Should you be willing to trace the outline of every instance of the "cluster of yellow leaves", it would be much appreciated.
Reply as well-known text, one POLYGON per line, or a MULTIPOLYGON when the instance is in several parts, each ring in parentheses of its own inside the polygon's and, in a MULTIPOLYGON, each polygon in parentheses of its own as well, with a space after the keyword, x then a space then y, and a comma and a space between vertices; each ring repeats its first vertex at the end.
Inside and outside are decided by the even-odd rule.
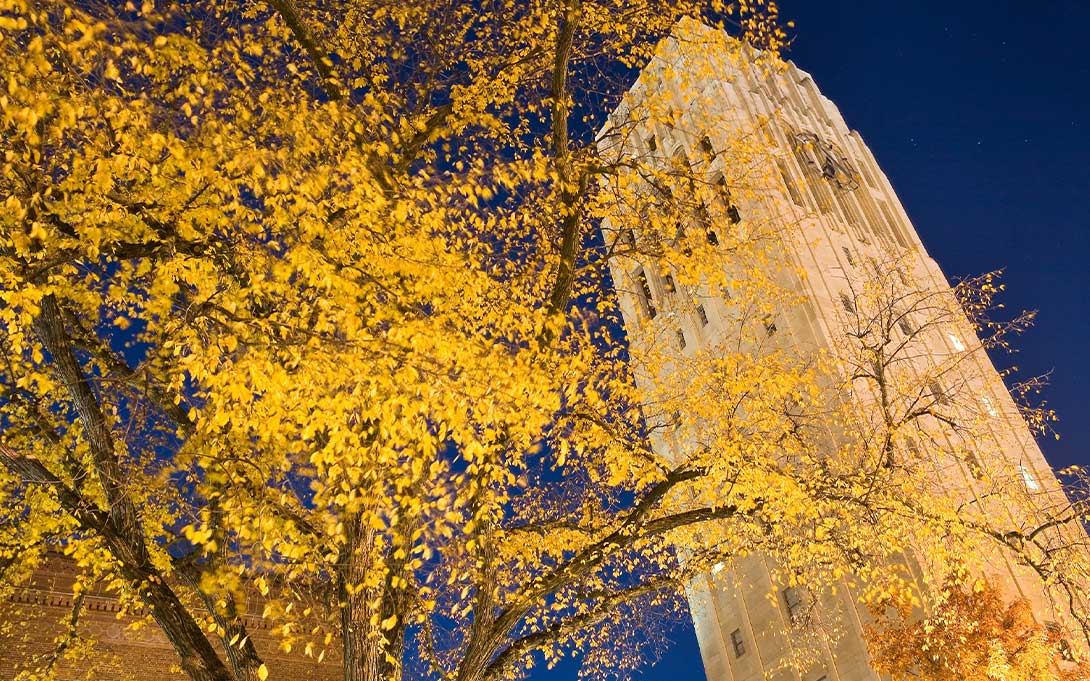
MULTIPOLYGON (((0 407, 2 414, 0 557, 26 572, 45 551, 62 550, 136 614, 155 589, 176 595, 181 612, 160 626, 196 621, 206 637, 239 651, 236 676, 271 675, 244 629, 247 615, 269 621, 283 648, 318 658, 340 644, 344 662, 394 680, 414 661, 425 671, 481 680, 513 675, 541 653, 552 662, 572 647, 588 647, 598 672, 620 667, 606 648, 634 637, 624 613, 652 605, 672 611, 687 580, 719 562, 761 552, 779 561, 784 578, 823 586, 852 575, 871 584, 888 583, 890 553, 923 536, 952 553, 949 505, 918 511, 921 471, 904 467, 876 479, 874 442, 850 438, 854 415, 836 396, 843 387, 830 360, 764 345, 768 315, 798 303, 782 248, 783 225, 736 207, 765 201, 770 175, 766 133, 706 117, 700 125, 723 129, 718 179, 709 159, 679 158, 671 149, 634 158, 617 153, 642 126, 693 126, 672 100, 654 98, 656 78, 692 87, 719 73, 715 62, 646 73, 628 97, 611 74, 646 62, 679 19, 733 16, 765 51, 756 68, 776 72, 775 3, 571 2, 192 3, 170 7, 0 0, 3 90, 0 94, 0 407), (667 328, 627 342, 619 328, 628 281, 608 275, 635 265, 671 269, 679 311, 730 293, 731 343, 679 358, 667 328), (597 141, 576 106, 606 90, 633 119, 608 121, 597 141), (704 230, 721 224, 714 244, 704 230)), ((707 52, 735 64, 746 59, 741 44, 717 34, 707 52)), ((193 678, 225 679, 226 662, 205 659, 193 678)), ((191 630, 171 640, 203 643, 191 630)))

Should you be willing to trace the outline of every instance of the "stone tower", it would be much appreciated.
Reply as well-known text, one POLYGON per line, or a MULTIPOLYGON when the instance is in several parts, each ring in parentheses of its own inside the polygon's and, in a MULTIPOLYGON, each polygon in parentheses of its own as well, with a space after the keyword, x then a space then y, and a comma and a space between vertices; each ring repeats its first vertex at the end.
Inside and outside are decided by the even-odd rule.
MULTIPOLYGON (((907 316, 895 324, 898 331, 926 348, 911 360, 919 377, 959 353, 970 357, 921 380, 938 402, 972 412, 991 440, 986 462, 973 453, 959 460, 934 461, 934 485, 959 498, 980 500, 981 466, 1027 495, 1063 504, 1066 500, 1027 425, 954 298, 949 282, 926 251, 890 183, 859 134, 848 127, 835 105, 821 94, 810 75, 791 64, 775 71, 755 66, 760 56, 734 43, 731 55, 716 52, 732 42, 720 32, 693 22, 683 22, 661 46, 605 129, 625 133, 600 136, 600 145, 623 157, 661 158, 663 163, 682 162, 713 179, 731 159, 717 155, 729 134, 760 131, 771 149, 762 176, 771 180, 747 191, 734 190, 727 222, 743 225, 751 219, 782 223, 788 246, 784 258, 798 274, 788 282, 806 301, 766 317, 768 342, 805 350, 835 348, 854 312, 854 301, 867 280, 892 275, 907 289, 932 292, 957 308, 942 323, 916 328, 924 321, 907 316), (671 108, 671 116, 642 115, 641 107, 671 108)), ((805 681, 877 680, 862 635, 868 619, 850 588, 815 595, 774 582, 768 559, 755 555, 699 578, 690 588, 690 604, 709 681, 753 681, 766 678, 805 681), (803 663, 790 665, 813 622, 801 627, 795 613, 805 608, 837 632, 806 651, 803 663)), ((629 339, 636 345, 651 336, 674 338, 679 356, 730 340, 726 293, 705 289, 681 296, 668 264, 614 259, 610 262, 629 339)), ((998 549, 983 571, 1010 598, 1027 598, 1039 623, 1062 621, 1025 567, 998 549)), ((603 227, 605 243, 640 239, 639 230, 616 230, 607 223, 603 227)), ((668 456, 677 443, 653 433, 655 449, 668 456)), ((904 561, 917 576, 924 570, 915 559, 904 561)), ((1018 513, 1004 508, 995 512, 1014 516, 1018 513)))

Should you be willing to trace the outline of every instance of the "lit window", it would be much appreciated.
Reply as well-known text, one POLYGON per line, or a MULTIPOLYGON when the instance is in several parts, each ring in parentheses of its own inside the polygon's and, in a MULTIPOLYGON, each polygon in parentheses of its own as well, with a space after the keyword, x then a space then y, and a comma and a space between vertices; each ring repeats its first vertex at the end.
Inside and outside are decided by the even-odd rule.
POLYGON ((705 308, 701 305, 697 305, 696 310, 698 317, 702 326, 707 326, 709 322, 709 319, 706 313, 705 308))
POLYGON ((985 409, 989 415, 994 417, 999 415, 994 403, 989 396, 981 396, 981 400, 983 404, 985 409))
POLYGON ((965 350, 965 345, 957 335, 953 333, 949 333, 948 337, 955 350, 960 352, 965 350))
POLYGON ((1025 484, 1026 488, 1032 491, 1035 491, 1041 489, 1039 484, 1031 472, 1024 465, 1020 465, 1019 469, 1025 484))
POLYGON ((732 645, 736 659, 742 657, 746 652, 744 641, 740 629, 735 629, 730 635, 732 645))

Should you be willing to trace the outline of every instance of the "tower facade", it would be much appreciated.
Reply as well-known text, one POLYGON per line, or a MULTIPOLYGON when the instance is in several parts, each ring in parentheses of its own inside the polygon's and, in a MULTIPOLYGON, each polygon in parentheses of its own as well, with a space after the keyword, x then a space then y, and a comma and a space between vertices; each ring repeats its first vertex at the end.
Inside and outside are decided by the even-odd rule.
MULTIPOLYGON (((761 312, 768 343, 802 352, 826 351, 848 368, 843 339, 862 323, 861 300, 882 295, 881 286, 890 287, 888 325, 896 347, 912 346, 897 370, 919 383, 919 396, 937 412, 954 414, 973 423, 974 443, 959 443, 940 428, 914 423, 890 450, 890 458, 925 449, 914 465, 929 468, 926 485, 993 515, 998 526, 1026 529, 1035 523, 1008 502, 990 508, 988 489, 1002 489, 1036 507, 1063 507, 1067 500, 1022 414, 982 347, 974 324, 935 261, 929 256, 890 183, 859 134, 848 127, 835 105, 821 94, 810 75, 791 64, 773 69, 757 65, 757 56, 743 48, 717 55, 717 46, 730 43, 717 31, 690 21, 665 40, 611 120, 599 143, 619 156, 686 165, 712 185, 721 185, 728 206, 719 222, 708 230, 708 242, 719 244, 716 230, 745 229, 757 222, 778 227, 783 243, 777 280, 799 296, 799 303, 761 312), (747 187, 739 172, 725 182, 731 159, 727 137, 757 136, 767 151, 747 187)), ((765 678, 806 681, 877 680, 863 636, 870 617, 850 586, 815 595, 777 579, 770 559, 755 554, 696 579, 690 590, 690 606, 709 681, 754 681, 765 678), (831 635, 813 637, 815 628, 831 635)), ((602 227, 607 247, 627 241, 636 256, 610 260, 626 330, 633 346, 675 338, 677 358, 736 341, 728 287, 695 284, 685 290, 654 248, 640 248, 639 228, 619 230, 607 223, 602 227)), ((1069 626, 1029 567, 998 546, 978 568, 1009 597, 1028 600, 1038 623, 1069 626)), ((652 440, 659 453, 671 457, 686 446, 651 426, 652 440)), ((861 405, 863 422, 874 419, 875 392, 864 385, 850 398, 861 405)), ((924 559, 902 558, 906 570, 925 583, 929 570, 924 559)), ((719 253, 728 282, 731 277, 731 253, 719 253)))

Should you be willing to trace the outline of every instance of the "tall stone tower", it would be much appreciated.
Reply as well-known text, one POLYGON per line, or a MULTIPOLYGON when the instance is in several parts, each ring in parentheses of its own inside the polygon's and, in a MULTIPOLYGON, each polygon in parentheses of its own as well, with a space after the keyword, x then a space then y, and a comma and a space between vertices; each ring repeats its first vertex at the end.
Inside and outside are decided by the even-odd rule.
MULTIPOLYGON (((754 66, 754 53, 742 48, 733 56, 717 55, 715 46, 730 43, 717 30, 685 21, 662 45, 606 128, 625 131, 600 141, 622 157, 661 158, 663 163, 685 162, 713 180, 732 159, 721 152, 731 134, 761 134, 770 150, 760 181, 749 188, 729 187, 728 222, 741 225, 757 220, 781 224, 785 239, 785 280, 805 301, 765 316, 768 342, 807 351, 824 348, 837 354, 839 340, 858 318, 857 302, 875 281, 887 281, 942 301, 939 320, 926 320, 918 310, 890 320, 892 330, 923 349, 906 361, 907 371, 919 378, 930 400, 970 414, 989 439, 983 456, 978 449, 925 464, 934 467, 933 484, 959 498, 980 501, 984 468, 1018 493, 1063 504, 1065 499, 1026 422, 981 346, 939 266, 927 253, 891 185, 858 132, 849 128, 834 104, 821 94, 810 75, 792 65, 772 71, 754 66), (644 115, 644 107, 654 106, 670 115, 644 115)), ((696 580, 689 593, 704 666, 710 681, 748 681, 768 678, 825 681, 877 680, 862 636, 868 617, 850 588, 817 595, 776 582, 767 558, 752 556, 696 580), (799 664, 801 641, 815 626, 837 631, 809 648, 799 664), (802 610, 810 612, 802 626, 802 610)), ((678 357, 731 340, 726 291, 706 288, 684 297, 670 272, 670 263, 654 262, 650 253, 642 265, 616 259, 610 262, 627 331, 633 345, 653 336, 675 338, 678 357)), ((1027 568, 999 549, 982 570, 1011 598, 1027 598, 1039 623, 1062 620, 1027 568)), ((640 239, 639 229, 622 231, 603 225, 606 244, 640 239)), ((654 444, 663 455, 678 444, 653 434, 654 444)), ((1007 507, 994 510, 1020 528, 1017 512, 1007 507)), ((904 564, 918 577, 928 570, 911 557, 904 564)), ((957 444, 946 442, 945 451, 960 451, 957 444)), ((915 449, 918 443, 908 436, 907 447, 915 449)))

